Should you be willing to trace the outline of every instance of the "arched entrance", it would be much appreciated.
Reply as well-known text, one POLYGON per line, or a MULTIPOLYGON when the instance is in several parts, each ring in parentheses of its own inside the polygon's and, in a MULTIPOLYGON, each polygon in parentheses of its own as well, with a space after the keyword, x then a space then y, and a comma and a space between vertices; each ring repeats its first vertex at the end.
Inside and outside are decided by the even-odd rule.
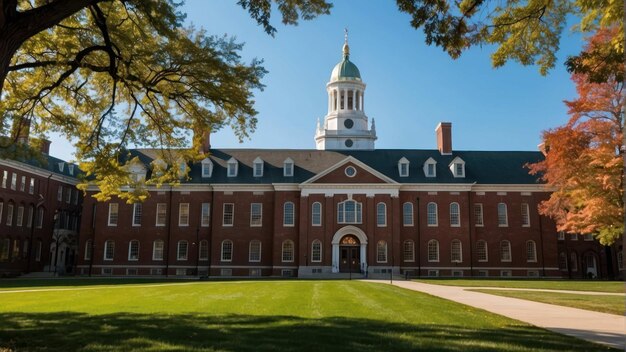
POLYGON ((362 230, 354 226, 345 226, 337 231, 333 237, 332 242, 332 273, 345 272, 365 272, 367 269, 366 253, 367 243, 367 237, 362 230))

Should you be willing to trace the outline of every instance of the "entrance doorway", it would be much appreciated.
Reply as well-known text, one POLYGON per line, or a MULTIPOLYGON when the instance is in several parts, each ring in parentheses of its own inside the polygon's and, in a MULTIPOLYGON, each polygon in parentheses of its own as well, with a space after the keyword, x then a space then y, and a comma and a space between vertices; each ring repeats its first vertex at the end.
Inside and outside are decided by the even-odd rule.
POLYGON ((359 273, 361 260, 360 259, 360 242, 356 236, 352 235, 346 235, 341 239, 339 247, 340 251, 339 270, 340 272, 349 273, 359 273))

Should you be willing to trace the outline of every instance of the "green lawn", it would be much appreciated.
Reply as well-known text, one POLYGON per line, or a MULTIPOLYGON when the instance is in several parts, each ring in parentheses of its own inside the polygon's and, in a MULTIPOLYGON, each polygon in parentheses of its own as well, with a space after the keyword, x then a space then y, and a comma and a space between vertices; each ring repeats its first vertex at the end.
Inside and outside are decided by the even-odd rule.
POLYGON ((626 287, 624 282, 616 281, 590 281, 554 280, 528 280, 524 279, 514 280, 488 279, 421 279, 416 281, 432 284, 469 287, 491 287, 514 288, 548 289, 561 290, 588 291, 619 293, 624 293, 626 287))
POLYGON ((626 297, 622 296, 596 295, 575 294, 531 291, 503 290, 495 290, 491 289, 485 290, 476 289, 470 291, 476 291, 496 295, 523 299, 545 303, 571 307, 619 315, 624 315, 625 309, 626 297))
POLYGON ((406 351, 425 350, 448 351, 593 351, 607 348, 553 333, 519 322, 438 298, 388 285, 353 281, 227 281, 223 282, 192 282, 73 287, 69 289, 31 288, 34 292, 0 292, 0 350, 19 351, 331 351, 406 351))

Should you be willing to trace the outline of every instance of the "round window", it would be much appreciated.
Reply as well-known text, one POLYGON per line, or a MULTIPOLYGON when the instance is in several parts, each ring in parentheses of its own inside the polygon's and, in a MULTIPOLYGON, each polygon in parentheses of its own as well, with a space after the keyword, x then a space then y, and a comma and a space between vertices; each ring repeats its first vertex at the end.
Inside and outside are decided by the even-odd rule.
POLYGON ((349 148, 353 146, 353 141, 351 139, 347 139, 345 142, 345 146, 349 148))
POLYGON ((349 177, 353 177, 355 176, 357 171, 356 170, 353 166, 347 166, 345 170, 345 174, 349 177))
POLYGON ((348 119, 344 120, 344 125, 347 129, 351 129, 354 125, 354 123, 352 119, 348 119))

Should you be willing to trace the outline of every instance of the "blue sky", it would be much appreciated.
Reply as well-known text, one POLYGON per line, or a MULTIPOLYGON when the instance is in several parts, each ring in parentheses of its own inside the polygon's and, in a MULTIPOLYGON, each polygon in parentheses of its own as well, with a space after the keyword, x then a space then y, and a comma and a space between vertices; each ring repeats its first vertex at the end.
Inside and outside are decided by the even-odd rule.
MULTIPOLYGON (((359 67, 363 80, 367 85, 365 96, 365 113, 375 119, 378 136, 377 149, 411 148, 422 149, 436 149, 434 129, 439 121, 450 121, 453 125, 453 150, 535 150, 543 130, 563 124, 568 118, 562 100, 575 98, 575 89, 563 65, 565 58, 580 51, 582 44, 580 35, 566 30, 563 36, 556 66, 546 77, 541 76, 536 66, 524 67, 512 61, 498 70, 491 67, 490 57, 493 47, 477 47, 465 52, 460 59, 453 60, 439 48, 426 46, 422 32, 411 28, 409 16, 398 11, 395 1, 336 1, 330 15, 302 22, 297 26, 283 26, 277 12, 271 21, 278 30, 275 37, 268 36, 235 1, 187 0, 184 6, 188 23, 205 28, 209 34, 236 36, 237 41, 246 43, 241 56, 248 62, 254 57, 264 59, 264 66, 269 72, 264 79, 265 91, 255 93, 256 108, 259 113, 257 131, 241 144, 229 128, 225 128, 212 135, 212 146, 216 148, 276 148, 313 149, 316 120, 326 115, 327 99, 325 87, 333 67, 340 61, 345 26, 349 29, 351 60, 359 67)), ((70 145, 54 138, 52 154, 72 160, 70 145)))

